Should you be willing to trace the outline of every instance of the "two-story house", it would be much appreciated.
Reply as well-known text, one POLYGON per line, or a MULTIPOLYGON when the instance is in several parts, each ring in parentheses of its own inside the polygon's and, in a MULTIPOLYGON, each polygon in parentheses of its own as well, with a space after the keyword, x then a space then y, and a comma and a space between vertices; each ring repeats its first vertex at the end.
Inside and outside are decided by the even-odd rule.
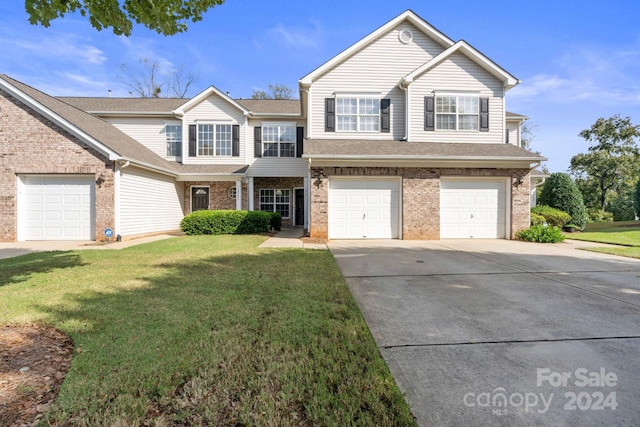
POLYGON ((300 100, 268 100, 234 99, 212 86, 190 99, 85 98, 54 97, 0 74, 0 240, 103 239, 106 228, 123 238, 177 229, 182 216, 198 209, 249 209, 281 212, 285 224, 305 227, 313 238, 390 238, 413 239, 465 238, 510 238, 529 225, 531 170, 545 158, 520 148, 520 127, 526 117, 505 111, 505 93, 519 81, 465 41, 454 41, 408 10, 299 80, 300 100))

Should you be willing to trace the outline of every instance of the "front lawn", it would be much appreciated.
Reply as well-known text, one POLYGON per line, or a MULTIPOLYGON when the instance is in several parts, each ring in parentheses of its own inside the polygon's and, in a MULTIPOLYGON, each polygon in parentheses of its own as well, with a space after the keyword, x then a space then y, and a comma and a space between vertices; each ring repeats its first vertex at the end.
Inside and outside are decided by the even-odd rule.
POLYGON ((55 425, 371 425, 415 425, 412 416, 381 357, 357 307, 328 251, 256 248, 264 238, 256 236, 201 236, 176 238, 116 251, 105 250, 40 253, 0 261, 0 324, 35 323, 51 325, 68 334, 75 343, 75 355, 57 400, 44 421, 55 425))
POLYGON ((570 239, 617 245, 622 245, 619 247, 608 247, 584 248, 587 250, 635 258, 640 258, 640 221, 626 221, 624 222, 616 222, 588 224, 586 230, 582 232, 567 234, 566 237, 570 239))

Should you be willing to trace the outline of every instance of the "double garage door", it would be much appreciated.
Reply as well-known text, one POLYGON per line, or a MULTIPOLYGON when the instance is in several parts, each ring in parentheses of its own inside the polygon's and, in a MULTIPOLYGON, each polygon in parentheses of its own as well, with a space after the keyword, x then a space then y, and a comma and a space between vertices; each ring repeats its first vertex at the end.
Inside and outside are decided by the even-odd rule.
MULTIPOLYGON (((328 220, 329 238, 334 239, 389 238, 398 238, 400 234, 401 202, 399 179, 348 179, 332 178, 329 184, 328 220)), ((506 238, 506 181, 502 179, 498 180, 482 180, 442 179, 440 190, 440 238, 506 238)), ((425 200, 425 206, 430 201, 425 200)))
POLYGON ((21 184, 19 214, 19 240, 93 240, 95 232, 95 185, 93 176, 34 176, 21 176, 21 184))

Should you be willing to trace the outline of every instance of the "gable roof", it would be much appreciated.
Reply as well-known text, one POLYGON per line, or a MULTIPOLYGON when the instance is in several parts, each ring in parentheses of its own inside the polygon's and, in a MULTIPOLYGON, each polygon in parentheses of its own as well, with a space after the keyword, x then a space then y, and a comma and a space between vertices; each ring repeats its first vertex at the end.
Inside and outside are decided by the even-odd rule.
POLYGON ((456 53, 460 53, 465 55, 495 77, 502 81, 506 91, 507 90, 517 85, 520 81, 487 57, 464 40, 460 40, 412 72, 402 78, 401 84, 406 87, 410 84, 417 78, 426 72, 449 58, 456 53))
POLYGON ((402 22, 409 22, 415 26, 445 48, 448 48, 454 44, 454 41, 434 27, 411 10, 407 10, 395 18, 380 27, 376 30, 334 57, 299 80, 299 83, 303 86, 309 85, 317 78, 330 69, 341 63, 370 44, 382 35, 386 33, 402 22))
POLYGON ((207 98, 212 95, 216 95, 241 111, 246 115, 249 115, 249 110, 244 107, 237 102, 226 94, 221 91, 212 85, 207 88, 194 97, 188 100, 172 111, 176 114, 180 116, 184 115, 186 111, 192 108, 207 98))
POLYGON ((173 111, 187 101, 183 98, 135 98, 131 97, 123 98, 99 97, 72 97, 58 96, 56 98, 87 112, 98 115, 106 115, 114 113, 139 114, 154 114, 173 115, 173 111))
POLYGON ((236 102, 240 104, 250 111, 251 115, 300 115, 300 100, 287 100, 265 99, 236 99, 236 102))

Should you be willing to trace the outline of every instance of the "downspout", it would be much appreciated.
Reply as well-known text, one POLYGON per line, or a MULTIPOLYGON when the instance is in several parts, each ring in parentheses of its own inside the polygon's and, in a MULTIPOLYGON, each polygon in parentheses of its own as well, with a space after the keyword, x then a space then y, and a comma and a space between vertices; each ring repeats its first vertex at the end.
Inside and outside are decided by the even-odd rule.
POLYGON ((114 227, 116 234, 116 240, 119 241, 123 238, 120 233, 120 200, 121 178, 121 170, 129 166, 131 161, 115 160, 114 175, 114 227))
POLYGON ((410 117, 410 99, 409 84, 405 88, 403 84, 404 80, 404 77, 397 85, 399 89, 405 93, 405 130, 404 135, 402 139, 404 141, 409 141, 410 117))

